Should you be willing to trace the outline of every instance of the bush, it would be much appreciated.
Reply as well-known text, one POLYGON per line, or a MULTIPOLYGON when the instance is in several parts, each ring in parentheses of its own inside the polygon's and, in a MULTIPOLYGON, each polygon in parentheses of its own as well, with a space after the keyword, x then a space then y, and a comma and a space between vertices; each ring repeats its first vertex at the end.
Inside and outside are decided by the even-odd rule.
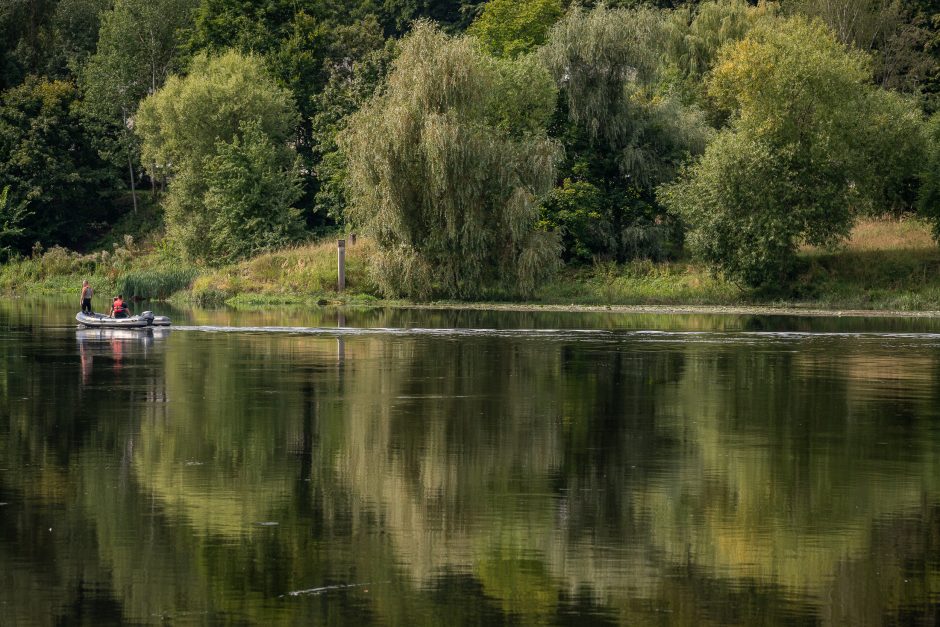
POLYGON ((60 246, 54 246, 43 254, 40 260, 40 273, 43 278, 72 274, 81 270, 81 264, 80 255, 60 246))
MULTIPOLYGON (((846 50, 823 25, 799 17, 781 21, 769 21, 754 28, 745 40, 722 48, 709 84, 709 94, 731 114, 732 123, 710 143, 702 157, 675 183, 660 189, 661 201, 688 226, 687 243, 693 252, 734 280, 758 288, 783 288, 792 278, 799 245, 831 246, 849 234, 853 208, 877 194, 893 198, 897 193, 895 176, 870 184, 878 160, 870 159, 859 136, 874 127, 873 112, 883 105, 896 112, 904 109, 901 101, 872 99, 866 60, 860 52, 846 50)), ((885 137, 906 134, 884 132, 885 137)))

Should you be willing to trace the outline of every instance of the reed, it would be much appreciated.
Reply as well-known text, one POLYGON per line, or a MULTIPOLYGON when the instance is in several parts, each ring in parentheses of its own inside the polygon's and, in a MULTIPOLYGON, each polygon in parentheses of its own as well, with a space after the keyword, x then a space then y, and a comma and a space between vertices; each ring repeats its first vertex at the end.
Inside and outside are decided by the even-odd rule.
POLYGON ((168 298, 176 292, 188 289, 196 277, 198 272, 195 267, 183 267, 175 268, 159 268, 143 269, 129 272, 119 277, 116 283, 118 292, 131 299, 154 299, 163 300, 168 298))

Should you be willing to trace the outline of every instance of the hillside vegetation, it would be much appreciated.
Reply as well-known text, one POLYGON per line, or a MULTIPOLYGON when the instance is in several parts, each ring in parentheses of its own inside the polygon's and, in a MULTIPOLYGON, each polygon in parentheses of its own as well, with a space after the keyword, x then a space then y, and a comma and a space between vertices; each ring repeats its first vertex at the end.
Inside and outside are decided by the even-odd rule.
POLYGON ((933 307, 936 244, 940 222, 940 5, 924 0, 694 0, 618 0, 578 3, 561 0, 447 0, 436 2, 297 0, 45 0, 0 3, 0 285, 9 292, 69 289, 84 274, 107 289, 143 298, 188 298, 200 303, 331 300, 335 272, 331 239, 347 231, 361 234, 360 244, 350 249, 346 299, 628 303, 780 302, 903 308, 933 307))

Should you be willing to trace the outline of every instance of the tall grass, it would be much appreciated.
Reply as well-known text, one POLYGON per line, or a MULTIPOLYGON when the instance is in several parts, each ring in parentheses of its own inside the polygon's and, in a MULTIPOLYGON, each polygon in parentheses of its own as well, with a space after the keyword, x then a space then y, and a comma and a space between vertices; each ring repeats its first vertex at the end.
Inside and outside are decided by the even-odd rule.
POLYGON ((129 272, 119 277, 116 283, 117 291, 126 298, 135 299, 166 299, 175 293, 189 288, 198 274, 198 270, 193 267, 184 267, 174 268, 159 268, 143 269, 129 272))
MULTIPOLYGON (((940 253, 928 224, 917 220, 865 220, 859 221, 850 238, 839 250, 803 249, 800 254, 804 266, 790 292, 776 295, 758 294, 736 287, 692 260, 657 263, 644 260, 625 264, 600 263, 592 267, 568 267, 538 291, 536 300, 542 303, 600 305, 660 304, 743 305, 768 304, 842 309, 857 308, 891 310, 940 309, 940 253)), ((199 305, 267 306, 341 300, 346 303, 371 302, 380 294, 368 271, 376 246, 366 238, 346 249, 346 291, 337 293, 336 243, 332 240, 273 251, 223 268, 209 269, 179 264, 171 249, 152 248, 144 253, 128 238, 124 246, 112 246, 113 250, 84 255, 57 248, 0 265, 0 291, 23 294, 78 293, 82 279, 89 279, 99 294, 122 293, 129 298, 165 299, 176 293, 199 305)))
POLYGON ((741 302, 747 298, 741 289, 694 264, 682 262, 655 262, 644 260, 619 265, 611 262, 596 264, 591 268, 565 269, 553 280, 542 287, 537 294, 538 300, 550 304, 577 304, 628 305, 650 304, 661 305, 704 304, 727 305, 741 302))
MULTIPOLYGON (((193 284, 191 297, 193 301, 203 304, 215 304, 226 301, 238 295, 261 295, 265 296, 288 295, 301 299, 314 297, 337 298, 337 254, 335 241, 330 240, 266 253, 245 261, 218 269, 198 277, 193 284)), ((346 247, 346 289, 343 296, 377 295, 377 288, 369 274, 369 261, 375 246, 368 240, 360 239, 357 245, 346 247)))

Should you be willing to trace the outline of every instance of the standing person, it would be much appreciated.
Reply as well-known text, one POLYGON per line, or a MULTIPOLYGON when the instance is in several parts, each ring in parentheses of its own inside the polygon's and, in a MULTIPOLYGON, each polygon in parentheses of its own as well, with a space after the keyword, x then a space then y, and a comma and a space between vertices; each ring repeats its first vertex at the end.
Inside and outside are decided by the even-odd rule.
POLYGON ((91 301, 93 294, 93 289, 87 280, 83 280, 81 295, 81 309, 82 313, 92 314, 93 312, 91 301))

